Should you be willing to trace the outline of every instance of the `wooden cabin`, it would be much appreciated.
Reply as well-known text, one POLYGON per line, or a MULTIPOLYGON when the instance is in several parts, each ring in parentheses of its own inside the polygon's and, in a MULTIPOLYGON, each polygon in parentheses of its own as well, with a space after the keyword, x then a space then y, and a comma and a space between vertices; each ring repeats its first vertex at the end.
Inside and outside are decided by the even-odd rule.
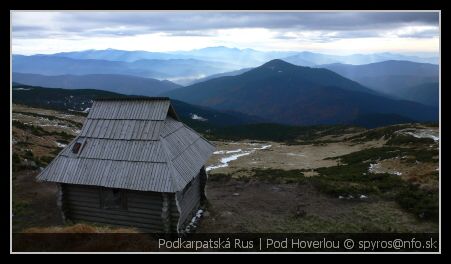
POLYGON ((136 227, 146 232, 181 233, 195 215, 205 198, 204 189, 207 177, 204 165, 215 149, 213 145, 179 120, 168 98, 146 98, 106 99, 94 101, 80 134, 58 154, 56 158, 37 176, 38 181, 54 182, 58 184, 59 191, 57 203, 61 210, 64 220, 96 222, 110 225, 136 227))

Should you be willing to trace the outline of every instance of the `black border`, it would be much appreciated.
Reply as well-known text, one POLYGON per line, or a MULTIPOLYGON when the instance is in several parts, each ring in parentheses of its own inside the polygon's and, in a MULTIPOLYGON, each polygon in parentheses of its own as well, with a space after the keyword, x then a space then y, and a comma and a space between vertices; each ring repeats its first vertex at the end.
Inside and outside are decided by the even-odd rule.
MULTIPOLYGON (((450 230, 449 225, 450 221, 446 204, 450 201, 447 189, 450 181, 447 177, 446 168, 447 149, 446 145, 450 141, 447 137, 450 133, 446 119, 447 113, 446 105, 447 94, 451 88, 448 85, 446 67, 449 55, 448 46, 443 44, 448 39, 449 23, 448 15, 449 11, 445 6, 446 1, 430 0, 426 1, 410 0, 344 1, 315 0, 305 1, 298 0, 272 1, 238 1, 234 0, 200 1, 133 1, 100 1, 96 2, 80 1, 43 0, 39 1, 13 1, 5 3, 8 8, 3 10, 1 18, 2 34, 10 36, 10 10, 143 10, 267 10, 441 10, 441 99, 441 129, 442 133, 441 140, 442 148, 441 155, 441 203, 442 207, 441 214, 441 241, 442 253, 445 257, 450 254, 449 246, 450 230)), ((9 119, 8 130, 4 129, 0 130, 6 135, 2 138, 10 138, 11 123, 10 116, 10 87, 10 72, 2 71, 4 77, 0 79, 4 82, 3 89, 8 89, 8 92, 3 91, 0 99, 6 101, 0 105, 7 109, 3 109, 4 120, 9 119)), ((2 234, 9 234, 10 210, 9 204, 10 200, 9 192, 2 191, 3 205, 2 215, 5 222, 2 227, 9 227, 2 234)), ((4 150, 2 157, 4 171, 8 168, 8 176, 10 167, 10 143, 3 139, 4 150), (8 152, 6 149, 8 143, 8 152)), ((5 46, 2 49, 4 65, 10 65, 10 42, 6 42, 6 36, 1 43, 5 46)), ((10 189, 10 177, 3 175, 3 182, 2 187, 10 189)), ((5 245, 5 249, 10 248, 5 245)), ((2 241, 6 242, 6 238, 2 241)))

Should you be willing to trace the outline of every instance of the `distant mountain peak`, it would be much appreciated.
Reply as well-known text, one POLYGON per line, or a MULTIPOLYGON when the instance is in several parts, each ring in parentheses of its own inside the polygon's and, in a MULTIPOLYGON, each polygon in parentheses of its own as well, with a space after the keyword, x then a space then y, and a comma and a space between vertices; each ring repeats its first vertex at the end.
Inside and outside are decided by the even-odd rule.
POLYGON ((296 66, 285 61, 280 59, 274 59, 270 61, 269 61, 261 66, 266 67, 285 67, 289 66, 296 67, 296 66))

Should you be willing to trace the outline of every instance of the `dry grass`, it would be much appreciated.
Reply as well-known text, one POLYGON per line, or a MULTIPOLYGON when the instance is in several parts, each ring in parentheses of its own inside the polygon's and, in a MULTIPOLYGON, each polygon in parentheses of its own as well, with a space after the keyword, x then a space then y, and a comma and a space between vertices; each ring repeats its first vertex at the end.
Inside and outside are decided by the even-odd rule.
POLYGON ((85 224, 74 224, 76 225, 60 227, 59 226, 55 227, 35 227, 29 228, 24 230, 23 233, 139 233, 137 229, 131 228, 114 227, 96 226, 85 224))
POLYGON ((57 227, 35 227, 26 229, 20 233, 15 233, 13 237, 13 251, 16 252, 146 252, 159 251, 158 247, 157 240, 148 234, 140 233, 135 229, 129 228, 98 226, 83 224, 76 224, 71 226, 57 227))

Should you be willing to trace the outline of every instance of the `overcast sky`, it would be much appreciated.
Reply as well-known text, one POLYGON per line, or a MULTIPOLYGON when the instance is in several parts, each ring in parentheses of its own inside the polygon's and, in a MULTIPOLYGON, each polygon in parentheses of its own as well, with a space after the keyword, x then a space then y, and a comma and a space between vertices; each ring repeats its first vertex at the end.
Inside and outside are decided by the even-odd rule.
POLYGON ((410 53, 415 52, 439 53, 439 14, 435 12, 204 12, 174 12, 116 12, 33 12, 11 11, 12 31, 12 50, 14 54, 31 54, 93 49, 105 49, 110 48, 127 50, 168 51, 196 49, 213 46, 222 46, 263 50, 310 51, 337 54, 385 52, 410 53))

